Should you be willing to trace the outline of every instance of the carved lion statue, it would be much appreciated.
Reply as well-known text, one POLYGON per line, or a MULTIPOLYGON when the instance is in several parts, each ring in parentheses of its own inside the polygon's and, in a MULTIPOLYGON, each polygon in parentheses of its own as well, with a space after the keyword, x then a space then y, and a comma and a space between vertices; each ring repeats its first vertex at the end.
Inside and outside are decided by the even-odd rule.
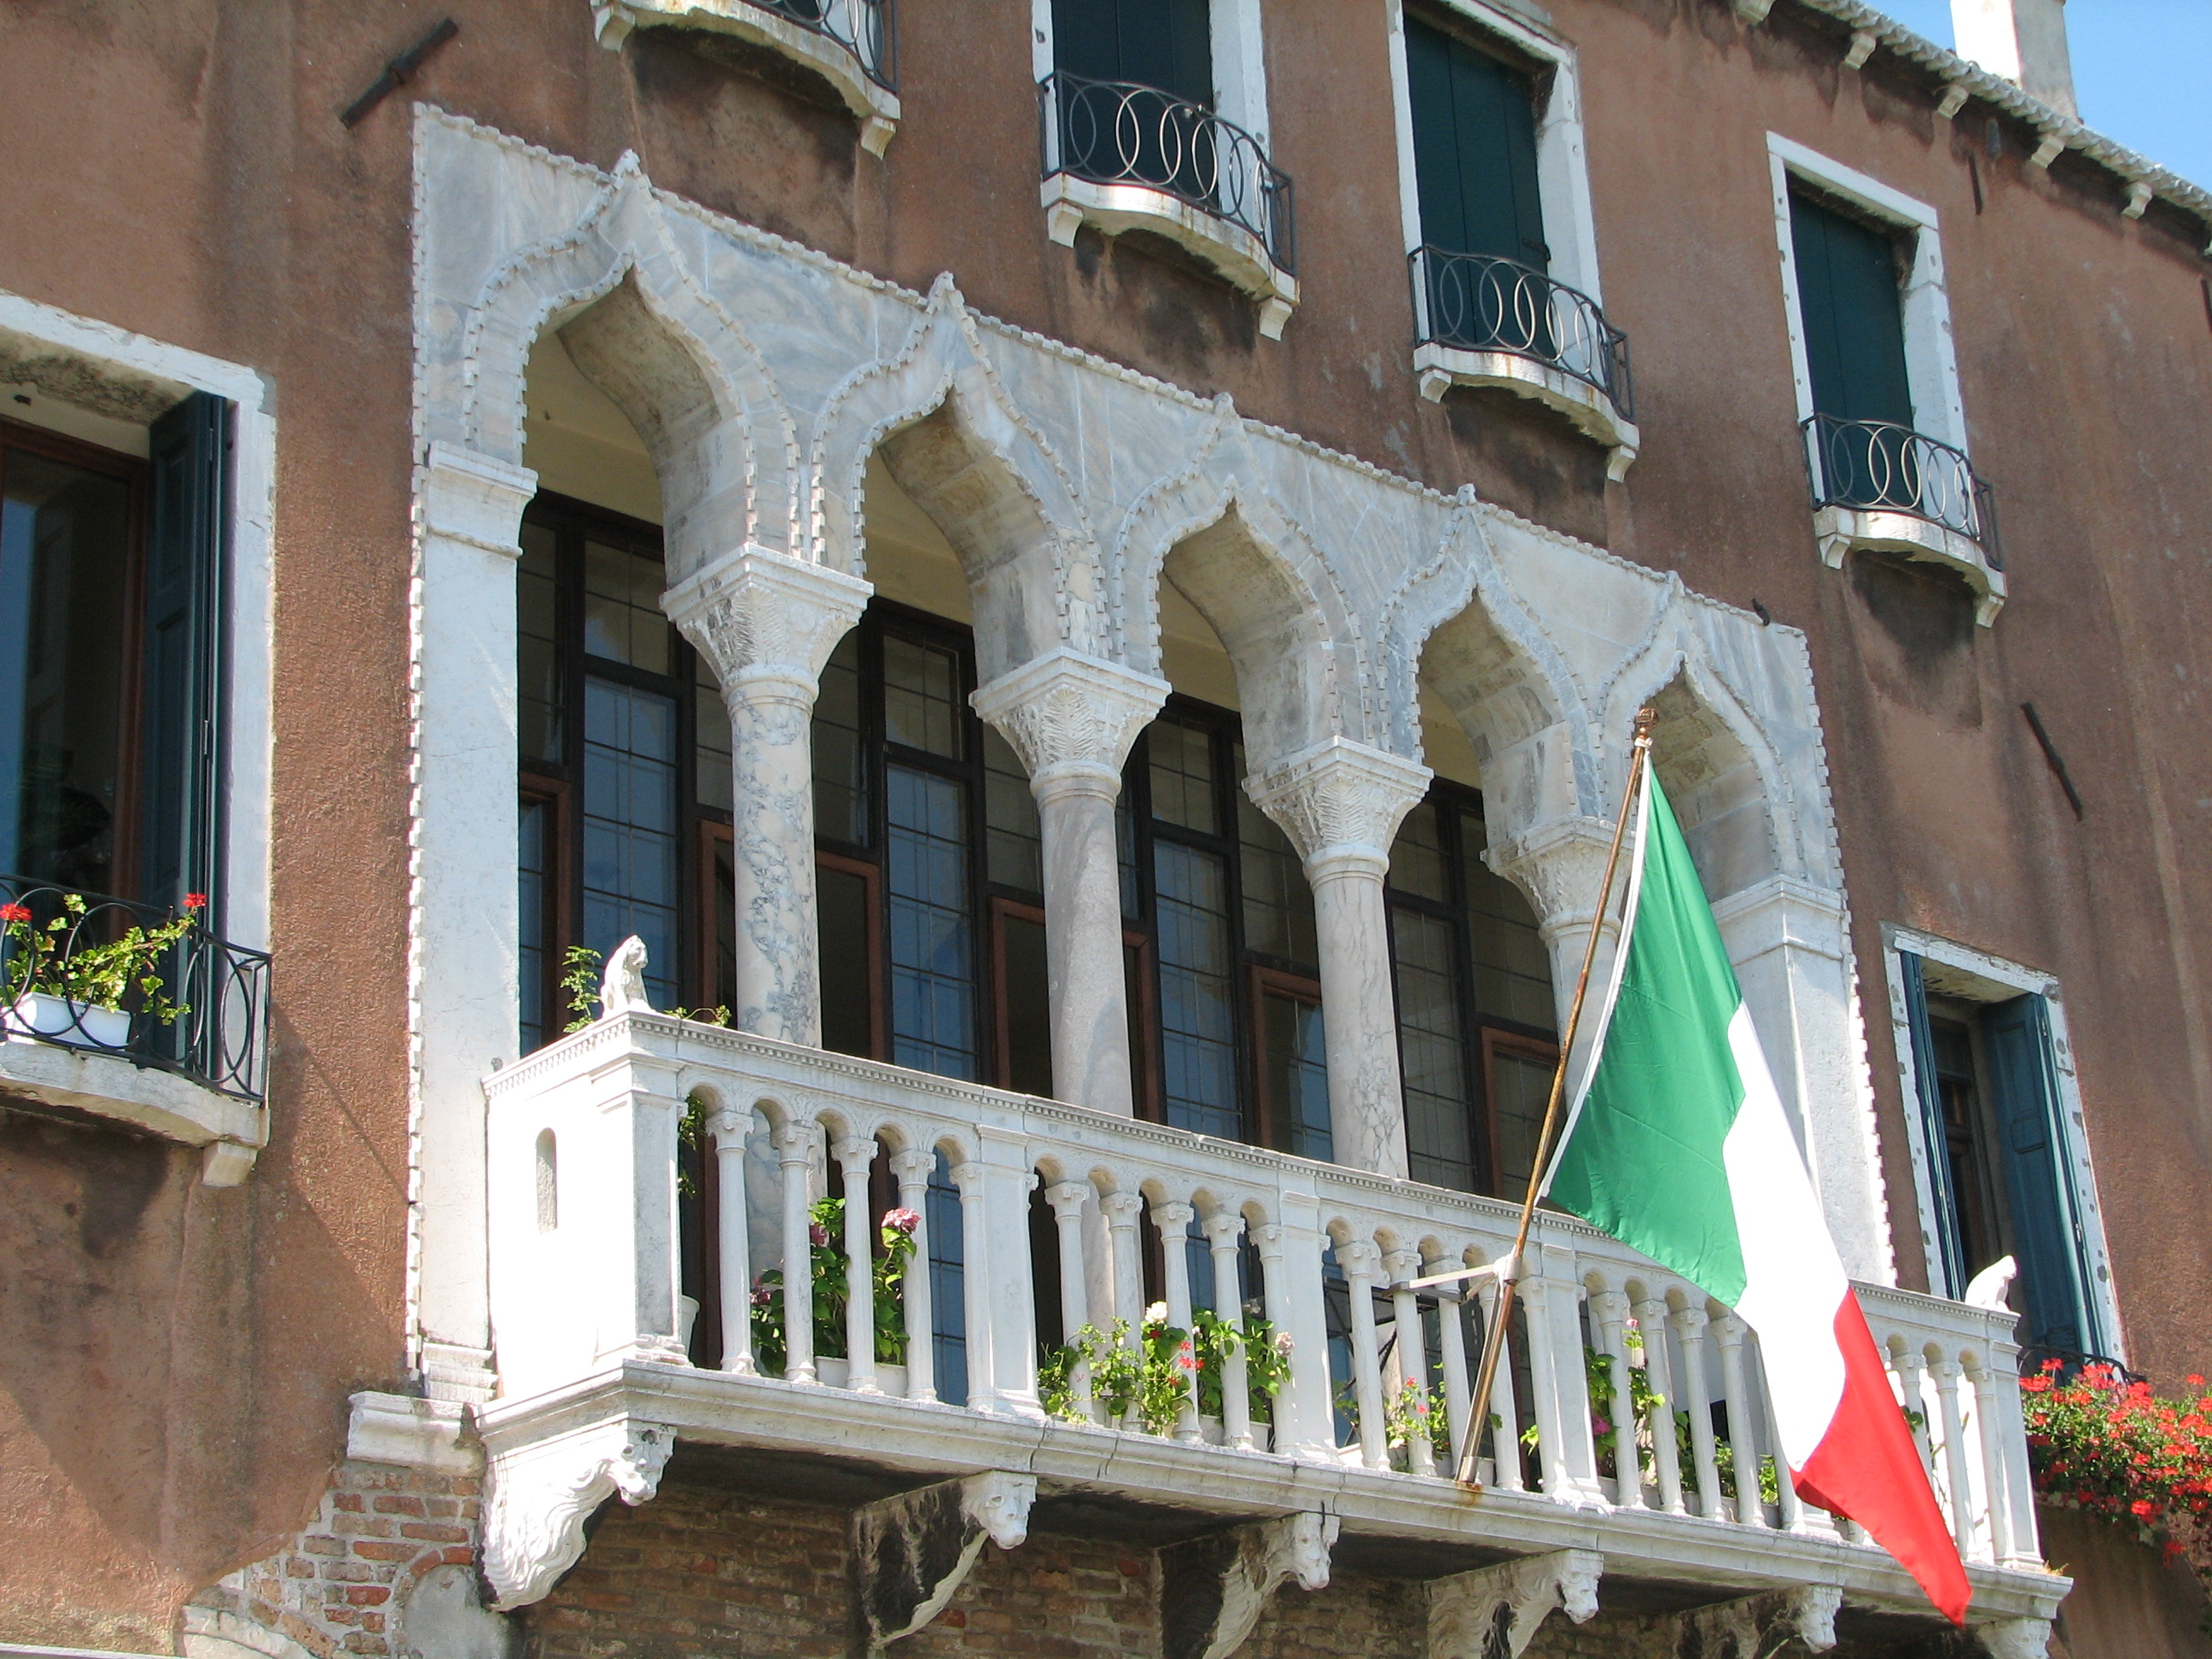
POLYGON ((617 945, 606 961, 599 994, 602 1018, 632 1012, 653 1012, 643 982, 648 952, 641 937, 632 934, 617 945))

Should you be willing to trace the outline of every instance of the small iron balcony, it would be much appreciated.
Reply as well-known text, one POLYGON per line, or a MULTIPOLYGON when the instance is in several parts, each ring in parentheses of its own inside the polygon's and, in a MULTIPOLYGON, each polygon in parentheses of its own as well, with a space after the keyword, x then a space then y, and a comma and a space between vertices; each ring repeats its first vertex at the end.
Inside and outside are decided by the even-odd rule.
POLYGON ((889 92, 896 91, 895 0, 756 0, 762 9, 777 14, 847 51, 872 82, 889 92))
POLYGON ((216 938, 191 914, 12 876, 0 876, 0 1085, 52 1104, 128 1121, 168 1138, 208 1147, 208 1180, 228 1185, 242 1177, 263 1138, 260 1111, 265 1099, 270 956, 216 938))
POLYGON ((1424 246, 1410 254, 1417 331, 1416 367, 1424 396, 1438 400, 1452 386, 1490 386, 1513 392, 1554 407, 1613 453, 1608 476, 1620 478, 1636 453, 1632 380, 1626 335, 1607 320, 1596 301, 1540 270, 1504 257, 1455 252, 1424 246))
POLYGON ((1133 83, 1098 82, 1057 70, 1040 82, 1042 193, 1055 240, 1072 244, 1076 228, 1087 220, 1109 234, 1143 228, 1167 236, 1212 264, 1262 302, 1261 331, 1275 338, 1297 298, 1291 179, 1269 161, 1261 139, 1206 107, 1158 89, 1133 83))
POLYGON ((1993 494, 1962 451, 1909 428, 1888 422, 1847 420, 1817 413, 1802 423, 1817 535, 1826 562, 1838 568, 1852 549, 1887 551, 1948 566, 1962 574, 1977 592, 1978 620, 1986 625, 2003 602, 2005 587, 1993 494))

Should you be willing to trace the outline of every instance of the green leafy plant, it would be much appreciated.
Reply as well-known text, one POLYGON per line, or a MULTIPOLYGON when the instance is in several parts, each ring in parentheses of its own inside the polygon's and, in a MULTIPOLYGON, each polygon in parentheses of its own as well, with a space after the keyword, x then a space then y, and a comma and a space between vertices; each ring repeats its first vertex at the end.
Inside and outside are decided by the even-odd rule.
POLYGON ((38 994, 64 999, 74 1005, 119 1010, 131 989, 138 991, 142 1012, 167 1025, 190 1012, 189 1006, 170 999, 160 962, 196 925, 206 898, 197 892, 185 895, 182 914, 151 929, 133 923, 112 940, 88 945, 69 937, 84 922, 90 907, 83 895, 63 893, 60 910, 41 927, 30 907, 16 901, 0 905, 0 925, 9 945, 6 975, 0 981, 0 997, 11 1003, 25 994, 38 994))
POLYGON ((2034 1486, 2042 1501, 2102 1516, 2131 1530, 2142 1543, 2162 1548, 2167 1559, 2185 1558, 2201 1581, 2212 1587, 2212 1395, 2201 1375, 2185 1378, 2195 1397, 2178 1401, 2159 1397, 2145 1382, 2128 1378, 2109 1363, 2086 1363, 2069 1378, 2063 1361, 2053 1358, 2021 1382, 2022 1411, 2034 1486))
MULTIPOLYGON (((843 1248, 844 1198, 825 1196, 809 1208, 809 1270, 812 1302, 813 1351, 817 1358, 847 1358, 846 1313, 848 1299, 846 1257, 843 1248)), ((878 1227, 879 1250, 872 1255, 873 1358, 877 1364, 904 1364, 907 1346, 904 1321, 904 1281, 915 1253, 915 1234, 921 1218, 910 1209, 887 1210, 878 1227)), ((768 1375, 781 1374, 788 1364, 782 1297, 784 1270, 774 1267, 757 1276, 750 1292, 753 1346, 757 1364, 768 1375)))
MULTIPOLYGON (((562 1032, 567 1035, 584 1029, 599 1018, 603 964, 603 954, 583 945, 572 945, 564 952, 559 987, 571 1016, 562 1032)), ((664 1011, 669 1017, 719 1027, 728 1026, 732 1012, 725 1006, 708 1010, 694 1010, 678 1006, 664 1011)))
POLYGON ((1129 1423, 1157 1435, 1172 1433, 1194 1402, 1200 1416, 1221 1416, 1226 1359, 1235 1352, 1245 1352, 1250 1413, 1256 1421, 1272 1417, 1272 1401, 1288 1377, 1289 1339, 1262 1319, 1229 1320, 1205 1309, 1194 1310, 1191 1331, 1168 1324, 1164 1304, 1153 1304, 1135 1334, 1127 1320, 1117 1320, 1106 1330, 1088 1323, 1042 1358, 1039 1372, 1041 1400, 1048 1413, 1068 1420, 1084 1420, 1085 1402, 1095 1403, 1109 1423, 1129 1423))

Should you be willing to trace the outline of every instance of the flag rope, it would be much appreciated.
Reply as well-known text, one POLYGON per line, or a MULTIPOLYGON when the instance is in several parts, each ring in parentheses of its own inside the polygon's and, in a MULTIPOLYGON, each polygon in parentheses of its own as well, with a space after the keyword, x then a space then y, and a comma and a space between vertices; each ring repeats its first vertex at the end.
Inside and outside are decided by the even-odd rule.
MULTIPOLYGON (((1656 709, 1646 705, 1635 716, 1630 764, 1589 932, 1565 1027, 1512 1249, 1498 1268, 1497 1297, 1485 1327, 1483 1347, 1470 1404, 1468 1431, 1455 1477, 1459 1484, 1478 1492, 1482 1487, 1474 1475, 1480 1443, 1491 1424, 1490 1402, 1534 1210, 1544 1187, 1568 1068, 1584 1006, 1605 916, 1609 907, 1620 855, 1650 748, 1656 709)), ((1509 1455, 1507 1449, 1493 1445, 1493 1463, 1509 1455)))

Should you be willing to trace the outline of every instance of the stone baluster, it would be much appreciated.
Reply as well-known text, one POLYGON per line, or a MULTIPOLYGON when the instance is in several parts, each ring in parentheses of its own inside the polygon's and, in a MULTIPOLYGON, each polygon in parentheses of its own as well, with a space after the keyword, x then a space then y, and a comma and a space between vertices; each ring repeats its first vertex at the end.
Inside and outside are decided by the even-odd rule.
POLYGON ((1353 1376, 1362 1460, 1367 1468, 1381 1468, 1388 1467, 1388 1443, 1385 1406, 1374 1316, 1372 1289, 1381 1253, 1369 1240, 1354 1239, 1336 1246, 1336 1259, 1348 1282, 1353 1376))
POLYGON ((1523 1317, 1546 1492, 1568 1501, 1606 1501, 1597 1474, 1578 1309, 1581 1292, 1571 1246, 1531 1239, 1516 1300, 1523 1317))
POLYGON ((773 1136, 781 1174, 783 1266, 782 1302, 786 1332, 786 1379, 796 1382, 812 1382, 817 1380, 813 1341, 810 1199, 811 1157, 822 1135, 819 1125, 811 1119, 792 1119, 777 1127, 773 1136))
POLYGON ((1926 1392, 1923 1382, 1924 1356, 1908 1344, 1892 1360, 1905 1410, 1913 1414, 1908 1418, 1908 1425, 1923 1467, 1933 1484, 1935 1473, 1932 1425, 1928 1414, 1926 1392))
POLYGON ((1957 1358, 1947 1353, 1937 1358, 1931 1366, 1942 1425, 1945 1482, 1954 1539, 1962 1559, 1970 1557, 1975 1529, 1972 1498, 1959 1395, 1963 1368, 1957 1358))
POLYGON ((1290 1376, 1271 1404, 1271 1450, 1287 1455, 1304 1449, 1319 1455, 1334 1455, 1334 1431, 1317 1234, 1308 1228, 1267 1222, 1255 1229, 1255 1243, 1260 1255, 1267 1316, 1276 1331, 1291 1336, 1290 1376))
MULTIPOLYGON (((1455 1471, 1464 1453, 1468 1434, 1476 1431, 1477 1416, 1469 1396, 1472 1385, 1468 1372, 1461 1297, 1468 1288, 1465 1283, 1441 1287, 1437 1301, 1440 1380, 1447 1418, 1452 1469, 1455 1471)), ((1446 1255, 1425 1260, 1419 1269, 1425 1277, 1455 1270, 1465 1264, 1456 1258, 1446 1255)))
POLYGON ((985 1122, 978 1127, 986 1183, 985 1221, 988 1232, 987 1296, 990 1389, 993 1409, 1031 1418, 1042 1416, 1037 1400, 1035 1307, 1030 1224, 1030 1196, 1038 1182, 1024 1134, 985 1122))
POLYGON ((936 1398, 928 1184, 936 1167, 936 1152, 930 1147, 908 1147, 894 1153, 890 1164, 898 1180, 902 1206, 917 1217, 911 1253, 902 1284, 908 1380, 907 1399, 933 1402, 936 1398))
POLYGON ((1621 1507, 1643 1507, 1642 1474, 1637 1439, 1638 1422, 1625 1344, 1624 1324, 1629 1311, 1629 1299, 1624 1292, 1608 1290, 1592 1293, 1589 1298, 1593 1325, 1596 1328, 1600 1350, 1607 1357, 1610 1396, 1604 1413, 1613 1425, 1615 1455, 1615 1502, 1621 1507))
POLYGON ((1778 1524, 1785 1531, 1802 1532, 1807 1529, 1806 1516, 1790 1468, 1788 1457, 1780 1440, 1771 1384, 1765 1370, 1763 1346, 1753 1344, 1753 1359, 1757 1368, 1759 1394, 1774 1443, 1773 1457, 1778 1486, 1778 1524))
POLYGON ((821 672, 836 644, 859 618, 872 590, 866 582, 817 564, 748 546, 717 558, 663 595, 663 607, 716 676, 728 708, 732 739, 735 1024, 741 1030, 802 1044, 820 1043, 820 1014, 810 718, 821 672))
POLYGON ((1170 689, 1164 681, 1061 647, 999 677, 972 696, 977 713, 1002 733, 1026 766, 1039 811, 1054 1092, 1062 1099, 1127 1116, 1133 1113, 1115 811, 1122 767, 1135 738, 1158 711, 1170 689))
POLYGON ((2018 1347, 2007 1339, 2014 1327, 2009 1311, 1995 1314, 1991 1318, 1990 1367, 1997 1374, 1996 1416, 1990 1420, 2005 1477, 2004 1487, 2010 1553, 2000 1564, 2026 1570, 2039 1570, 2042 1565, 2034 1497, 2018 1380, 2018 1347))
POLYGON ((950 1173, 960 1199, 963 1247, 963 1280, 967 1393, 964 1403, 971 1409, 989 1410, 993 1399, 991 1362, 990 1292, 988 1279, 991 1267, 986 1204, 988 1194, 988 1173, 981 1162, 971 1158, 955 1166, 950 1173))
POLYGON ((1223 1432, 1224 1442, 1233 1447, 1249 1449, 1253 1443, 1249 1403, 1249 1371, 1246 1346, 1239 1257, 1239 1241, 1244 1221, 1237 1210, 1219 1206, 1202 1222, 1212 1256, 1215 1290, 1213 1312, 1237 1333, 1222 1362, 1223 1432))
POLYGON ((745 1164, 752 1112, 725 1105, 714 1115, 708 1126, 716 1152, 720 1302, 722 1334, 721 1370, 747 1376, 757 1373, 751 1340, 751 1283, 745 1164))
POLYGON ((1759 1474, 1759 1445, 1752 1427, 1752 1400, 1747 1381, 1742 1349, 1748 1328, 1735 1314, 1723 1315, 1717 1325, 1722 1358, 1723 1395, 1726 1404, 1732 1455, 1736 1518, 1742 1524, 1763 1528, 1765 1517, 1759 1474))
POLYGON ((1425 1329, 1419 1306, 1418 1294, 1405 1285, 1420 1273, 1420 1256, 1416 1249, 1407 1249, 1392 1251, 1383 1258, 1383 1268, 1390 1281, 1401 1392, 1411 1390, 1417 1406, 1411 1417, 1425 1425, 1423 1432, 1413 1434, 1409 1441, 1409 1470, 1416 1474, 1435 1474, 1436 1466, 1432 1440, 1425 1431, 1429 1398, 1425 1329))
POLYGON ((1131 1190, 1106 1194, 1099 1202, 1105 1213, 1111 1244, 1114 1285, 1112 1318, 1127 1322, 1133 1341, 1141 1325, 1144 1308, 1139 1219, 1144 1205, 1140 1193, 1131 1190))
MULTIPOLYGON (((1059 1280, 1063 1340, 1073 1344, 1080 1330, 1090 1322, 1084 1244, 1084 1214, 1094 1194, 1087 1182, 1063 1181, 1046 1188, 1044 1196, 1054 1212, 1059 1254, 1059 1280)), ((1097 1421, 1097 1407, 1090 1397, 1090 1360, 1081 1357, 1073 1367, 1070 1379, 1071 1394, 1085 1419, 1097 1421)))
POLYGON ((860 1394, 881 1394, 875 1375, 872 1233, 868 1185, 869 1172, 878 1148, 872 1138, 854 1136, 838 1139, 831 1150, 843 1176, 843 1246, 847 1261, 846 1334, 848 1354, 848 1388, 860 1394))
MULTIPOLYGON (((1492 1486, 1505 1491, 1525 1491, 1521 1455, 1521 1427, 1513 1384, 1513 1340, 1510 1324, 1501 1334, 1498 1362, 1492 1382, 1489 1410, 1496 1420, 1492 1433, 1492 1486)), ((1498 1316, 1499 1292, 1494 1281, 1480 1294, 1486 1332, 1498 1316)))
POLYGON ((1981 1364, 1967 1372, 1976 1400, 1975 1425, 1990 1524, 1990 1559, 2002 1565, 2014 1556, 2010 1508, 2008 1500, 2008 1477, 2000 1443, 1999 1376, 1993 1367, 1981 1364))
MULTIPOLYGON (((1195 1351, 1191 1296, 1189 1284, 1188 1230, 1196 1213, 1192 1205, 1178 1201, 1155 1206, 1152 1213, 1160 1236, 1168 1326, 1185 1332, 1194 1362, 1195 1351)), ((1176 1438, 1193 1443, 1200 1439, 1194 1368, 1185 1371, 1188 1382, 1176 1429, 1176 1438)))
POLYGON ((1693 1466, 1697 1476, 1699 1512, 1707 1519, 1721 1519, 1723 1502, 1710 1407, 1711 1389, 1705 1364, 1706 1334, 1710 1317, 1705 1308, 1693 1303, 1673 1313, 1671 1322, 1683 1352, 1685 1404, 1688 1411, 1693 1466))
POLYGON ((1660 1401, 1651 1427, 1660 1507, 1673 1515, 1686 1513, 1679 1467, 1679 1454, 1674 1413, 1680 1405, 1673 1382, 1667 1343, 1669 1308, 1664 1295, 1649 1292, 1634 1304, 1643 1344, 1647 1382, 1660 1401))
POLYGON ((1425 765, 1336 736, 1253 775, 1244 785, 1253 801, 1283 829, 1299 853, 1314 892, 1334 1162, 1401 1178, 1408 1173, 1383 882, 1396 830, 1407 812, 1424 797, 1433 775, 1425 765))

